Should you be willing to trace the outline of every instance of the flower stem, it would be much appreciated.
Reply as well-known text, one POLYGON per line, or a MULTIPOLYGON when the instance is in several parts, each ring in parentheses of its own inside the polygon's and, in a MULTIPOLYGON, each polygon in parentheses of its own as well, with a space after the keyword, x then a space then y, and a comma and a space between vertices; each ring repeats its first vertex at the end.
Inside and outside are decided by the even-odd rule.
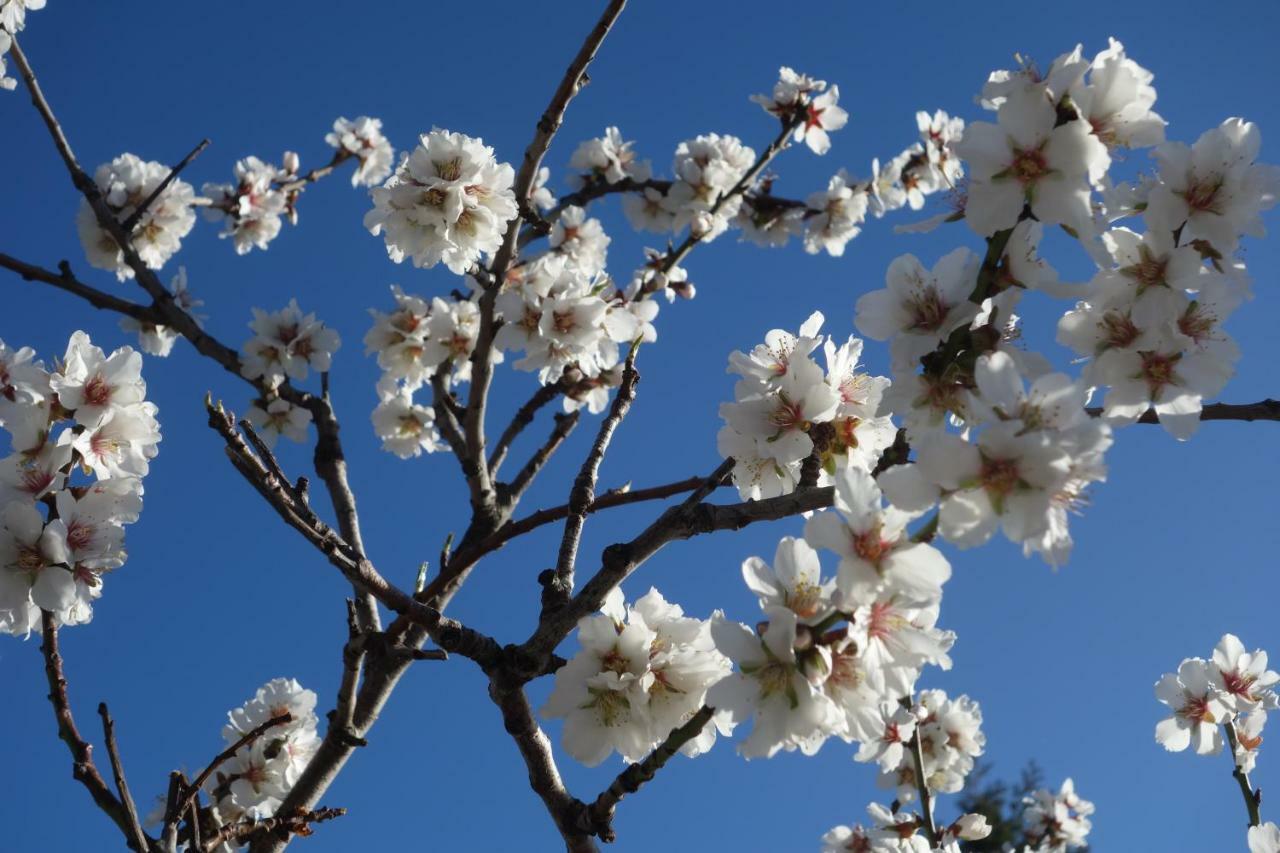
POLYGON ((1232 722, 1225 722, 1223 726, 1230 749, 1233 763, 1233 770, 1232 774, 1239 786, 1249 815, 1249 826, 1257 826, 1261 824, 1260 810, 1261 792, 1253 788, 1247 774, 1236 762, 1236 755, 1238 747, 1238 741, 1232 722))

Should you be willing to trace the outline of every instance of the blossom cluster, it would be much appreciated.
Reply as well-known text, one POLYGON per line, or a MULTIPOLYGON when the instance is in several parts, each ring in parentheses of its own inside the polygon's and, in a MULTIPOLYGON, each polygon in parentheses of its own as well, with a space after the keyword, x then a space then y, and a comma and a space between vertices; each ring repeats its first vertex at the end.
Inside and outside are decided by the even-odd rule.
POLYGON ((1280 682, 1280 673, 1268 669, 1268 655, 1262 650, 1248 651, 1235 635, 1226 634, 1219 641, 1210 659, 1190 658, 1182 661, 1176 673, 1165 674, 1155 686, 1156 698, 1171 709, 1172 715, 1157 725, 1156 738, 1168 751, 1182 751, 1191 746, 1198 755, 1216 754, 1221 751, 1226 733, 1231 744, 1236 765, 1247 773, 1253 769, 1267 712, 1280 706, 1274 686, 1280 682))
POLYGON ((922 832, 922 824, 920 818, 903 810, 892 810, 878 803, 871 803, 867 809, 871 822, 869 826, 861 824, 836 826, 821 837, 822 853, 846 853, 851 850, 872 853, 960 853, 959 840, 974 841, 986 838, 991 834, 991 827, 982 814, 964 814, 951 824, 940 829, 940 844, 935 848, 922 832))
POLYGON ((218 768, 205 785, 212 800, 216 818, 223 824, 243 820, 256 820, 272 817, 320 746, 315 709, 317 697, 313 691, 305 689, 294 679, 276 678, 264 685, 242 706, 228 713, 228 721, 221 734, 228 747, 270 721, 289 715, 288 721, 268 727, 263 734, 238 750, 218 768))
POLYGON ((484 255, 497 251, 508 223, 516 216, 517 208, 512 186, 515 172, 509 164, 496 162, 493 150, 478 139, 440 129, 421 135, 419 144, 403 159, 391 177, 383 185, 370 191, 374 206, 366 215, 363 223, 373 235, 383 234, 389 257, 398 264, 408 256, 416 267, 432 267, 443 261, 454 274, 463 274, 484 255))
MULTIPOLYGON (((149 269, 160 269, 181 247, 181 242, 191 230, 196 219, 193 207, 194 188, 180 179, 173 179, 156 198, 145 207, 130 235, 132 245, 149 269)), ((94 179, 103 201, 120 223, 131 219, 170 175, 169 167, 159 162, 144 161, 135 155, 127 153, 96 169, 94 179)), ((124 253, 112 235, 100 225, 94 210, 87 200, 82 200, 77 217, 77 228, 89 262, 92 266, 114 272, 121 281, 134 277, 135 273, 125 260, 124 253)))
POLYGON ((814 514, 806 525, 804 539, 785 537, 779 543, 772 566, 754 557, 743 563, 744 580, 757 596, 766 619, 753 629, 721 617, 712 618, 712 634, 718 648, 736 664, 737 671, 714 687, 708 702, 729 713, 735 723, 753 719, 752 734, 738 747, 745 757, 771 756, 781 749, 813 753, 831 736, 862 743, 857 758, 880 763, 885 784, 896 788, 911 760, 904 747, 918 726, 923 736, 937 725, 949 733, 928 741, 938 747, 929 757, 930 780, 964 776, 982 749, 977 706, 964 696, 952 702, 937 692, 913 701, 916 680, 927 663, 949 669, 954 634, 936 628, 942 585, 950 576, 950 564, 931 544, 915 541, 905 528, 912 517, 882 503, 880 492, 870 474, 853 467, 840 470, 835 479, 835 510, 814 514), (841 559, 835 579, 824 578, 817 548, 832 551, 841 559))
POLYGON ((246 417, 257 429, 270 447, 281 434, 295 441, 304 441, 312 417, 308 410, 281 397, 274 390, 287 379, 298 381, 306 379, 310 369, 323 373, 330 369, 333 354, 340 346, 340 336, 312 314, 304 314, 294 298, 286 307, 276 312, 267 312, 254 307, 250 326, 255 335, 242 347, 241 373, 245 378, 262 382, 267 393, 246 412, 246 417))
POLYGON ((360 115, 355 121, 341 117, 335 120, 332 132, 325 136, 325 141, 339 151, 358 158, 359 163, 351 177, 352 186, 373 187, 385 181, 391 173, 394 160, 394 149, 382 132, 382 122, 378 119, 360 115))
POLYGON ((283 167, 272 165, 252 155, 237 161, 234 167, 235 182, 231 184, 206 183, 202 190, 212 201, 204 213, 210 221, 221 222, 224 228, 219 237, 231 239, 237 254, 245 254, 256 248, 264 251, 281 232, 283 216, 296 217, 289 195, 278 186, 297 177, 298 159, 296 154, 285 152, 283 167))
MULTIPOLYGON (((564 718, 563 741, 567 753, 588 766, 595 766, 616 750, 628 762, 639 761, 675 729, 687 723, 702 707, 709 688, 728 673, 728 660, 716 650, 709 622, 687 617, 679 606, 667 602, 655 588, 628 607, 620 588, 612 589, 599 615, 586 617, 578 624, 579 653, 556 673, 554 690, 541 711, 545 717, 564 718)), ((731 730, 723 714, 718 714, 680 749, 686 755, 697 756, 714 745, 717 733, 731 730)))
POLYGON ((92 619, 92 602, 101 596, 104 576, 125 563, 124 526, 138 520, 142 504, 142 480, 161 440, 155 405, 145 400, 146 387, 141 375, 142 357, 128 346, 106 355, 84 332, 73 333, 64 356, 51 370, 36 359, 32 348, 11 349, 0 341, 0 426, 9 434, 10 454, 0 460, 0 631, 21 636, 40 629, 42 610, 49 612, 60 625, 84 624, 92 619), (75 482, 77 470, 94 478, 89 482, 75 482))
POLYGON ((1069 850, 1086 848, 1087 837, 1092 828, 1089 817, 1094 811, 1094 804, 1078 796, 1072 779, 1067 778, 1056 793, 1046 789, 1039 789, 1024 797, 1023 828, 1025 842, 1021 849, 1025 853, 1065 853, 1069 850))
POLYGON ((873 470, 882 451, 893 442, 895 431, 890 419, 879 415, 881 399, 889 384, 888 379, 868 375, 858 368, 863 342, 851 336, 843 345, 820 333, 824 315, 815 311, 795 334, 775 328, 750 353, 731 353, 728 370, 740 377, 734 388, 735 401, 721 405, 720 414, 726 423, 717 436, 721 454, 734 460, 733 478, 743 498, 760 499, 790 492, 800 483, 804 462, 812 457, 817 464, 815 484, 828 484, 839 469, 873 470), (821 346, 825 360, 825 370, 812 356, 821 346))

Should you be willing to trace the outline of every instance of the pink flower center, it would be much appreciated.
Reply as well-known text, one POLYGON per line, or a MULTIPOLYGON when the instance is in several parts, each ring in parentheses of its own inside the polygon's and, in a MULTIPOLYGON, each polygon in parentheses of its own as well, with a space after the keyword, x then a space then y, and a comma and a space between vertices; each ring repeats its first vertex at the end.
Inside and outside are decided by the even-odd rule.
POLYGON ((96 374, 85 383, 83 389, 83 398, 86 405, 98 407, 107 405, 111 400, 112 388, 101 374, 96 374))
POLYGON ((1179 378, 1176 372, 1176 367, 1182 356, 1182 353, 1164 354, 1156 352, 1143 352, 1139 354, 1142 360, 1141 377, 1147 384, 1152 394, 1156 394, 1165 387, 1179 382, 1179 378))
POLYGON ((1015 149, 1013 161, 1008 170, 1010 175, 1025 186, 1034 184, 1041 178, 1048 174, 1050 170, 1041 150, 1037 148, 1023 151, 1015 149))
POLYGON ((1021 483, 1018 461, 1011 459, 1002 459, 988 458, 984 456, 980 467, 979 478, 984 488, 991 494, 998 497, 1004 497, 1012 493, 1021 483))
POLYGON ((907 299, 906 306, 912 322, 908 330, 934 332, 942 327, 948 313, 948 308, 943 302, 937 290, 933 285, 929 285, 907 299))

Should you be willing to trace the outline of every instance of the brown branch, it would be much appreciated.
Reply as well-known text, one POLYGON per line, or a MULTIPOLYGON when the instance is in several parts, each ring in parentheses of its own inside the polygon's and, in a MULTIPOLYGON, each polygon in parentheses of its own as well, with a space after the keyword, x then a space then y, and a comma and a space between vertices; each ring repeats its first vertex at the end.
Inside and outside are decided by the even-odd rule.
POLYGON ((496 678, 490 681, 489 695, 501 712, 505 729, 515 742, 527 767, 531 787, 543 802, 561 834, 570 853, 593 853, 598 849, 591 838, 579 826, 585 805, 570 795, 566 789, 556 766, 550 742, 536 721, 524 690, 519 684, 509 685, 496 678))
MULTIPOLYGON (((349 483, 345 458, 339 435, 340 427, 333 409, 329 383, 329 373, 321 373, 322 395, 319 399, 312 397, 310 408, 318 436, 312 461, 317 474, 325 484, 335 513, 340 534, 362 560, 365 554, 355 496, 349 483)), ((364 632, 375 632, 382 629, 376 603, 370 594, 357 592, 355 597, 359 628, 364 632)))
MULTIPOLYGON (((625 7, 627 0, 611 0, 605 10, 571 62, 536 126, 535 135, 527 148, 513 187, 517 203, 527 209, 529 196, 543 159, 562 123, 570 101, 581 90, 588 80, 586 72, 603 42, 625 7)), ((508 226, 503 242, 495 256, 491 269, 499 287, 513 258, 522 219, 518 214, 508 226)))
POLYGON ((633 192, 640 193, 651 187, 665 194, 670 188, 673 181, 656 179, 642 181, 626 178, 619 181, 610 183, 597 179, 590 180, 581 189, 560 197, 555 206, 537 221, 529 223, 519 236, 518 247, 522 248, 534 240, 549 234, 555 221, 571 206, 584 207, 594 200, 613 194, 633 192))
POLYGON ((208 853, 213 853, 226 844, 237 846, 250 842, 267 840, 285 843, 293 836, 310 836, 313 832, 312 825, 344 816, 347 812, 345 808, 321 808, 313 810, 292 809, 287 811, 282 808, 275 816, 258 821, 244 820, 227 824, 220 828, 217 834, 199 848, 208 853))
POLYGON ((273 728, 290 723, 294 719, 290 713, 286 712, 266 721, 243 735, 230 746, 218 754, 180 795, 180 807, 176 813, 180 814, 185 811, 193 799, 197 797, 204 785, 221 765, 234 758, 240 749, 251 745, 273 728))
POLYGON ((161 322, 151 308, 120 298, 79 281, 71 272, 70 265, 64 261, 60 263, 60 272, 56 273, 47 269, 27 263, 6 254, 0 253, 0 266, 16 273, 25 281, 40 281, 79 297, 97 309, 112 311, 145 323, 157 323, 161 322))
POLYGON ((519 500, 551 457, 572 432, 579 421, 580 411, 576 411, 566 414, 556 414, 553 430, 547 440, 531 457, 513 479, 505 496, 505 501, 512 506, 519 500))
POLYGON ((114 724, 106 703, 102 701, 97 708, 101 718, 105 741, 117 791, 129 822, 133 843, 131 847, 138 850, 149 850, 149 840, 141 826, 136 807, 127 783, 115 735, 114 724))
MULTIPOLYGON (((481 526, 494 529, 505 520, 504 511, 498 508, 486 460, 485 415, 493 371, 492 347, 497 326, 495 315, 496 298, 514 257, 517 239, 523 220, 519 212, 508 225, 504 238, 489 268, 489 276, 480 278, 484 290, 479 299, 480 321, 476 344, 470 357, 472 371, 463 427, 466 443, 468 477, 474 479, 473 516, 481 526)), ((519 210, 528 209, 528 199, 542 160, 562 122, 569 103, 585 82, 587 68, 625 5, 627 0, 612 0, 574 58, 539 121, 514 182, 513 190, 519 210)))
MULTIPOLYGON (((1212 403, 1204 405, 1200 417, 1200 421, 1280 421, 1280 400, 1268 398, 1257 402, 1245 404, 1212 403)), ((1136 422, 1146 424, 1158 424, 1159 420, 1154 410, 1148 410, 1136 422)), ((1103 408, 1093 407, 1086 410, 1090 416, 1099 417, 1103 415, 1103 408)))
POLYGON ((53 707, 60 737, 66 744, 73 760, 73 778, 85 787, 99 809, 116 824, 130 848, 138 853, 148 853, 150 845, 139 847, 134 831, 136 815, 132 818, 124 805, 110 790, 93 761, 92 746, 80 735, 70 707, 67 684, 59 649, 58 626, 52 612, 42 611, 42 650, 45 662, 45 673, 50 692, 48 697, 53 707))
POLYGON ((925 831, 932 847, 937 848, 941 842, 934 820, 931 793, 924 772, 922 747, 919 727, 917 726, 908 745, 913 761, 915 783, 920 802, 922 817, 922 827, 925 831))
POLYGON ((524 405, 520 407, 500 437, 488 462, 490 476, 496 475, 512 444, 522 431, 531 424, 537 412, 544 406, 558 398, 563 391, 563 386, 559 382, 546 385, 541 385, 524 405))
POLYGON ((621 583, 644 562, 669 542, 719 530, 736 530, 757 522, 779 519, 833 506, 833 487, 800 490, 774 498, 721 505, 688 502, 669 508, 632 541, 611 545, 603 551, 601 568, 564 607, 547 615, 522 649, 536 661, 553 651, 580 619, 598 610, 611 589, 621 583))
POLYGON ((615 431, 630 409, 640 377, 635 367, 638 346, 633 345, 627 357, 620 385, 616 393, 609 413, 601 423, 596 439, 581 467, 570 492, 565 526, 558 552, 554 575, 547 581, 544 605, 561 606, 571 596, 574 584, 574 569, 582 532, 589 509, 594 500, 598 472, 615 431))
POLYGON ((338 148, 328 164, 314 169, 290 181, 276 182, 276 188, 286 194, 295 193, 310 184, 316 182, 332 173, 338 165, 353 157, 353 153, 344 148, 338 148))
POLYGON ((635 793, 645 784, 650 781, 684 745, 698 736, 714 716, 715 709, 703 705, 686 723, 672 731, 660 745, 642 761, 627 766, 582 814, 581 827, 584 831, 597 836, 607 843, 612 843, 616 837, 611 824, 617 804, 627 795, 635 793))
POLYGON ((1229 753, 1233 763, 1233 770, 1232 775, 1239 787, 1249 816, 1249 826, 1259 826, 1261 822, 1260 810, 1261 796, 1261 790, 1253 787, 1248 775, 1236 762, 1236 756, 1238 748, 1238 739, 1232 722, 1228 721, 1223 726, 1229 746, 1229 753))
POLYGON ((175 166, 171 169, 167 176, 121 225, 125 232, 132 233, 146 212, 156 201, 186 167, 204 151, 210 145, 210 140, 205 138, 175 166))
MULTIPOLYGON (((788 146, 788 139, 803 117, 782 122, 780 132, 730 190, 715 200, 708 212, 714 216, 730 199, 744 194, 772 160, 784 149, 788 146)), ((660 267, 661 272, 669 272, 685 258, 698 243, 702 242, 701 238, 693 234, 692 231, 676 249, 667 252, 660 267)))
POLYGON ((210 425, 223 439, 228 457, 233 465, 288 525, 299 532, 337 568, 360 593, 369 593, 385 606, 423 627, 444 651, 472 659, 487 673, 497 666, 502 650, 493 639, 443 615, 439 610, 424 604, 385 579, 369 560, 322 522, 301 511, 287 486, 271 473, 271 468, 254 454, 236 430, 234 417, 219 405, 206 401, 210 425))

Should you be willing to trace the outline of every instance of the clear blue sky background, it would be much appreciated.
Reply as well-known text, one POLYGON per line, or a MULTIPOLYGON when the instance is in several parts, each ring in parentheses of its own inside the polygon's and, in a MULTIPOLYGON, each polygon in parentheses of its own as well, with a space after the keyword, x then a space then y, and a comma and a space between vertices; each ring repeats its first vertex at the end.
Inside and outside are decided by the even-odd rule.
MULTIPOLYGON (((1152 426, 1125 430, 1111 456, 1111 477, 1073 528, 1079 544, 1071 564, 1056 573, 1002 541, 972 552, 947 551, 955 566, 940 623, 959 632, 952 672, 929 671, 920 684, 974 696, 984 707, 989 757, 1006 776, 1034 757, 1054 783, 1069 774, 1096 805, 1096 850, 1243 850, 1244 814, 1227 759, 1165 754, 1151 736, 1161 712, 1150 686, 1184 656, 1208 654, 1223 631, 1280 654, 1274 611, 1280 430, 1276 424, 1211 423, 1184 446, 1152 426)), ((300 150, 305 168, 329 157, 322 139, 335 116, 378 115, 399 149, 435 125, 483 137, 507 161, 518 161, 541 109, 602 3, 425 4, 401 0, 355 4, 56 0, 30 18, 23 42, 82 161, 90 168, 125 151, 173 163, 205 135, 214 142, 188 175, 197 182, 229 179, 235 158, 300 150)), ((1114 34, 1154 73, 1171 138, 1189 141, 1231 115, 1260 123, 1266 159, 1277 161, 1280 8, 1270 3, 1070 4, 987 3, 975 14, 954 5, 724 3, 635 2, 604 49, 549 158, 558 190, 574 143, 616 123, 663 172, 678 141, 704 131, 732 132, 759 149, 775 126, 746 96, 769 88, 781 63, 839 83, 852 120, 824 159, 793 149, 779 160, 780 191, 803 197, 843 165, 859 175, 914 140, 917 108, 982 118, 972 100, 990 69, 1009 67, 1015 50, 1047 63, 1082 40, 1091 56, 1114 34)), ((219 747, 223 716, 272 676, 296 676, 331 708, 344 632, 342 580, 267 510, 225 461, 200 405, 207 388, 243 412, 247 389, 180 344, 170 360, 149 360, 144 371, 165 430, 140 522, 128 530, 130 562, 110 579, 92 625, 64 633, 72 698, 83 729, 96 734, 95 703, 111 703, 134 791, 143 800, 161 792, 169 768, 200 768, 219 747)), ((383 572, 404 586, 466 518, 456 463, 442 455, 403 462, 379 451, 368 423, 378 369, 361 351, 369 306, 387 307, 391 283, 431 296, 459 285, 447 271, 395 267, 359 223, 369 201, 341 175, 306 192, 300 217, 267 251, 240 257, 202 221, 180 256, 220 338, 241 344, 251 305, 274 309, 296 296, 344 337, 332 377, 370 553, 383 572)), ((757 249, 729 238, 695 251, 688 263, 699 298, 661 310, 659 344, 644 351, 640 397, 602 470, 603 486, 667 482, 714 468, 718 403, 732 393, 724 360, 777 324, 793 328, 817 307, 840 338, 851 332, 855 298, 881 285, 889 260, 908 250, 931 262, 956 245, 979 245, 963 225, 922 237, 891 233, 898 219, 871 223, 842 259, 757 249)), ((472 665, 421 663, 407 675, 370 739, 323 801, 351 809, 299 849, 556 850, 556 837, 472 665)), ((861 819, 867 801, 891 799, 838 740, 813 757, 743 762, 726 743, 695 763, 680 758, 618 813, 619 850, 808 850, 829 826, 861 819)), ((37 641, 0 640, 1 848, 14 851, 116 850, 120 838, 74 782, 47 703, 37 641)), ((85 278, 120 294, 141 293, 86 265, 73 226, 78 199, 22 91, 0 95, 4 184, 0 249, 50 267, 66 257, 85 278)), ((746 622, 758 614, 737 567, 802 527, 797 519, 669 547, 626 584, 631 598, 653 585, 700 617, 717 607, 746 622)), ((557 529, 550 528, 485 562, 456 602, 455 615, 507 641, 526 637, 536 609, 536 574, 551 562, 557 529)), ((131 341, 82 302, 5 274, 0 279, 0 338, 55 357, 78 327, 109 348, 131 341)), ((1223 399, 1240 402, 1280 395, 1274 344, 1280 243, 1246 242, 1258 295, 1231 323, 1246 355, 1223 399)), ((525 509, 561 502, 593 428, 581 429, 526 500, 525 509)), ((588 525, 583 560, 641 529, 658 506, 598 516, 588 525)), ((601 214, 614 237, 609 267, 625 278, 645 246, 610 203, 601 214)), ((620 768, 618 761, 590 770, 561 761, 571 791, 592 798, 620 768)), ((1033 336, 1061 364, 1068 356, 1045 332, 1064 306, 1027 300, 1033 336)), ((530 393, 531 377, 503 370, 496 384, 495 421, 530 393)), ((1053 257, 1068 279, 1088 274, 1083 255, 1068 246, 1053 257)), ((297 474, 309 469, 309 450, 286 444, 282 459, 297 474)), ((1280 758, 1266 745, 1256 779, 1267 790, 1280 758)), ((867 358, 884 373, 887 353, 873 344, 867 358)))

